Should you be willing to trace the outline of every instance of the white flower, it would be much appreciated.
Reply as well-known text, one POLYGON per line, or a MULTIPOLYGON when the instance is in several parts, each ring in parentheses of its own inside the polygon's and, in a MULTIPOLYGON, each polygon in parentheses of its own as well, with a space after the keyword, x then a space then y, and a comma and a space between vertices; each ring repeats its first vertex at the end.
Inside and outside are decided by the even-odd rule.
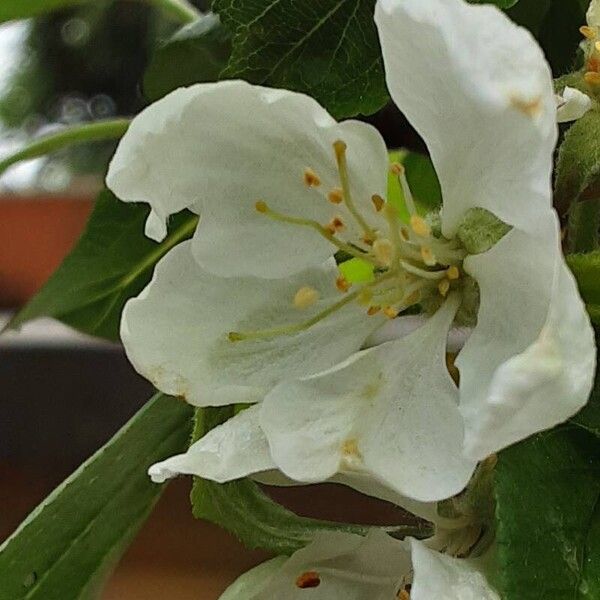
POLYGON ((557 122, 563 123, 577 120, 586 114, 592 107, 592 101, 589 96, 576 89, 567 86, 557 98, 557 122))
POLYGON ((222 481, 276 468, 300 483, 337 479, 371 494, 391 493, 426 503, 457 494, 469 480, 477 461, 525 437, 562 422, 586 404, 596 363, 593 332, 561 250, 558 220, 552 208, 551 177, 557 132, 557 113, 550 69, 532 37, 493 6, 472 6, 461 0, 378 0, 376 14, 390 94, 427 143, 442 186, 444 201, 439 232, 416 213, 402 167, 395 166, 411 214, 410 223, 402 223, 393 204, 384 202, 388 164, 385 143, 371 126, 351 120, 337 124, 316 102, 300 94, 232 81, 177 90, 138 115, 120 145, 109 170, 108 185, 122 200, 148 202, 153 209, 146 230, 157 239, 165 236, 167 216, 186 207, 203 216, 193 240, 173 248, 157 266, 152 283, 123 311, 122 336, 130 360, 156 387, 200 405, 260 402, 197 442, 187 453, 150 470, 156 481, 178 473, 192 473, 222 481), (456 389, 446 367, 446 337, 455 317, 478 309, 477 323, 459 355, 460 390, 456 389), (348 288, 331 257, 339 251, 375 264, 375 280, 348 288), (416 332, 396 340, 385 331, 400 321, 393 317, 418 304, 432 317, 416 332), (492 235, 485 248, 476 248, 471 234, 496 232, 501 220, 510 232, 492 235))
POLYGON ((436 553, 417 540, 412 539, 405 542, 394 540, 376 529, 364 538, 352 534, 336 533, 318 534, 312 543, 289 558, 278 557, 246 573, 224 592, 219 600, 300 600, 307 597, 320 600, 499 600, 499 596, 490 586, 475 562, 452 558, 436 553))

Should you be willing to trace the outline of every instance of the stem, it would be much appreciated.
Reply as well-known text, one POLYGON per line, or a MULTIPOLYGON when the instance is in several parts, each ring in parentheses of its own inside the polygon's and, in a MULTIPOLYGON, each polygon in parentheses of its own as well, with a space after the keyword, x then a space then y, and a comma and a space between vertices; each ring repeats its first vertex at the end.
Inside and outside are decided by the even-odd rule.
POLYGON ((13 165, 21 161, 36 158, 65 147, 76 144, 94 141, 99 141, 122 138, 130 123, 130 119, 114 119, 79 125, 63 129, 59 132, 46 135, 35 140, 20 150, 0 160, 0 174, 13 165))
POLYGON ((199 19, 204 15, 186 0, 147 0, 149 3, 154 5, 162 10, 167 15, 183 24, 187 24, 199 19))
POLYGON ((570 209, 569 215, 568 232, 568 248, 571 253, 580 253, 589 252, 598 248, 598 236, 600 228, 600 198, 594 198, 573 203, 570 209))

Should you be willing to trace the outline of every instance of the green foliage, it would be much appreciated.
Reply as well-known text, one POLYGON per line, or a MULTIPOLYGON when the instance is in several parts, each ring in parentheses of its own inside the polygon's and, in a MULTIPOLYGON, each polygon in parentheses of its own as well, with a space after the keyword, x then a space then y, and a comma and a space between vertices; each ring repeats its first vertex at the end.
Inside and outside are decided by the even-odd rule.
POLYGON ((17 327, 29 320, 42 316, 51 316, 86 333, 113 340, 118 339, 120 315, 126 301, 140 292, 150 280, 154 266, 163 255, 176 244, 191 236, 197 223, 197 217, 182 212, 171 220, 169 236, 159 245, 144 236, 144 224, 149 210, 147 206, 122 203, 107 190, 99 195, 95 209, 81 238, 74 249, 42 289, 11 321, 10 327, 17 327))
POLYGON ((304 92, 314 97, 337 118, 373 113, 382 107, 388 100, 380 48, 373 17, 375 0, 313 0, 309 3, 302 0, 271 0, 267 2, 257 2, 250 0, 213 0, 213 9, 233 34, 233 52, 223 76, 227 78, 242 78, 254 83, 304 92))
MULTIPOLYGON (((331 530, 365 534, 368 530, 367 526, 328 522, 299 516, 271 500, 256 483, 248 479, 243 479, 223 484, 195 478, 191 499, 195 518, 208 520, 235 534, 248 548, 261 548, 277 554, 290 554, 308 544, 316 532, 331 530)), ((208 408, 197 410, 194 440, 199 439, 208 431, 232 416, 233 412, 232 408, 208 408)), ((389 527, 388 533, 422 537, 430 533, 429 524, 389 527)))
POLYGON ((508 10, 508 14, 516 22, 528 28, 535 35, 543 49, 553 69, 555 75, 560 75, 572 69, 575 62, 577 49, 582 37, 578 28, 585 23, 585 15, 590 0, 520 0, 515 6, 508 10))
POLYGON ((0 22, 37 16, 52 12, 60 9, 86 2, 88 0, 3 0, 0 3, 0 22))
POLYGON ((580 293, 583 299, 586 304, 591 317, 595 323, 600 324, 600 251, 596 251, 584 254, 572 254, 567 256, 567 262, 577 281, 580 293))
POLYGON ((600 596, 600 442, 595 436, 574 425, 568 425, 536 436, 501 453, 495 476, 497 551, 499 573, 498 584, 504 600, 593 600, 600 596))
POLYGON ((216 81, 225 66, 231 51, 231 37, 228 30, 222 26, 218 17, 212 14, 208 14, 200 19, 182 28, 156 51, 144 75, 144 92, 149 101, 154 101, 179 87, 201 82, 216 81))
POLYGON ((595 189, 600 183, 600 112, 592 109, 572 125, 566 134, 559 151, 556 171, 555 194, 555 203, 563 213, 585 193, 594 197, 595 189))
POLYGON ((126 548, 160 496, 162 488, 151 483, 146 473, 151 464, 183 450, 190 436, 192 409, 183 402, 158 394, 143 408, 108 443, 86 462, 47 498, 0 548, 0 600, 82 600, 95 597, 104 578, 126 548))

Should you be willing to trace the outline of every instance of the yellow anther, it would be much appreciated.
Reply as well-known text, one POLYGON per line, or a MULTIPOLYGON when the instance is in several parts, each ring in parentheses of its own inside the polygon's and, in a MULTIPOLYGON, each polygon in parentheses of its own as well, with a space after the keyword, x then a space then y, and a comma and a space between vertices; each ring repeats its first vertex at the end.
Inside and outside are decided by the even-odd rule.
POLYGON ((383 198, 379 195, 378 194, 374 194, 371 198, 371 199, 376 211, 379 212, 384 208, 385 202, 383 198))
POLYGON ((304 172, 304 182, 307 187, 317 187, 321 185, 321 181, 320 177, 316 174, 314 170, 310 168, 306 168, 304 172))
POLYGON ((363 243, 368 246, 373 246, 374 242, 373 238, 369 235, 364 235, 360 238, 363 243))
POLYGON ((336 280, 335 284, 337 289, 341 292, 343 293, 347 292, 350 288, 351 284, 344 276, 340 275, 336 280))
POLYGON ((449 280, 456 280, 460 278, 460 271, 457 266, 452 266, 447 269, 446 274, 446 275, 449 280))
POLYGON ((582 35, 586 38, 590 40, 594 40, 597 36, 597 32, 595 28, 587 26, 582 26, 579 30, 582 35))
POLYGON ((333 143, 334 150, 337 158, 340 159, 345 153, 347 148, 347 144, 342 140, 338 140, 333 143))
POLYGON ((410 600, 410 593, 405 589, 403 589, 399 591, 397 596, 398 600, 410 600))
POLYGON ((334 188, 328 193, 327 197, 328 201, 332 203, 333 204, 341 204, 343 201, 343 192, 341 188, 334 188))
POLYGON ((437 261, 435 256, 433 252, 430 248, 426 246, 422 246, 420 250, 421 257, 423 261, 426 265, 431 267, 436 265, 437 261))
POLYGON ((394 247, 391 241, 385 238, 378 238, 373 244, 373 253, 380 264, 385 267, 389 267, 391 265, 394 254, 394 247))
POLYGON ((313 288, 309 286, 304 286, 297 291, 294 297, 293 304, 298 309, 304 309, 309 307, 316 303, 319 297, 319 292, 313 288))
POLYGON ((268 207, 265 201, 257 201, 255 204, 255 208, 258 212, 262 213, 266 213, 268 211, 268 207))
POLYGON ((380 306, 375 305, 368 307, 367 314, 369 316, 373 316, 378 313, 380 312, 381 308, 380 306))
POLYGON ((600 73, 593 71, 588 71, 584 76, 584 80, 589 84, 593 86, 600 86, 600 73))
POLYGON ((448 279, 444 279, 438 283, 438 290, 440 294, 444 297, 447 295, 450 289, 450 282, 448 279))
POLYGON ((417 215, 412 215, 410 219, 410 224, 412 229, 414 233, 421 237, 427 237, 430 235, 431 231, 430 227, 425 220, 421 217, 417 215))
POLYGON ((393 319, 397 317, 399 313, 399 311, 393 307, 389 306, 387 306, 383 308, 383 312, 388 319, 393 319))
POLYGON ((354 458, 361 458, 361 454, 358 447, 358 441, 353 438, 345 441, 342 445, 342 452, 345 458, 349 458, 347 457, 354 458))
POLYGON ((340 217, 335 217, 324 227, 332 234, 345 230, 345 225, 343 221, 340 217))
POLYGON ((409 241, 410 239, 410 235, 409 231, 407 227, 404 226, 400 228, 400 234, 401 238, 405 241, 409 241))
POLYGON ((397 176, 404 174, 405 170, 404 166, 400 163, 395 162, 390 165, 390 169, 391 173, 397 176))
POLYGON ((371 289, 370 288, 366 288, 362 290, 361 290, 359 294, 357 299, 359 303, 360 304, 364 306, 368 306, 373 298, 373 293, 371 289))
POLYGON ((543 98, 539 96, 533 99, 527 99, 514 95, 510 99, 511 105, 525 115, 529 117, 533 118, 540 114, 543 108, 543 98))
POLYGON ((598 42, 595 42, 594 46, 595 46, 596 51, 600 52, 600 41, 596 41, 598 42))

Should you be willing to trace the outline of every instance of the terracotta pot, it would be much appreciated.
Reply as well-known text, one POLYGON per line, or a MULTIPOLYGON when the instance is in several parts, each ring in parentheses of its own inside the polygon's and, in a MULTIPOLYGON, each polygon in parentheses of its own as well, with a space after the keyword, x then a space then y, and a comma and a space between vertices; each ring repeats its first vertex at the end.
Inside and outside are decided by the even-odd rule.
POLYGON ((0 308, 14 308, 22 305, 40 288, 58 266, 76 242, 84 227, 93 205, 91 196, 75 197, 37 195, 35 196, 0 196, 0 308))

